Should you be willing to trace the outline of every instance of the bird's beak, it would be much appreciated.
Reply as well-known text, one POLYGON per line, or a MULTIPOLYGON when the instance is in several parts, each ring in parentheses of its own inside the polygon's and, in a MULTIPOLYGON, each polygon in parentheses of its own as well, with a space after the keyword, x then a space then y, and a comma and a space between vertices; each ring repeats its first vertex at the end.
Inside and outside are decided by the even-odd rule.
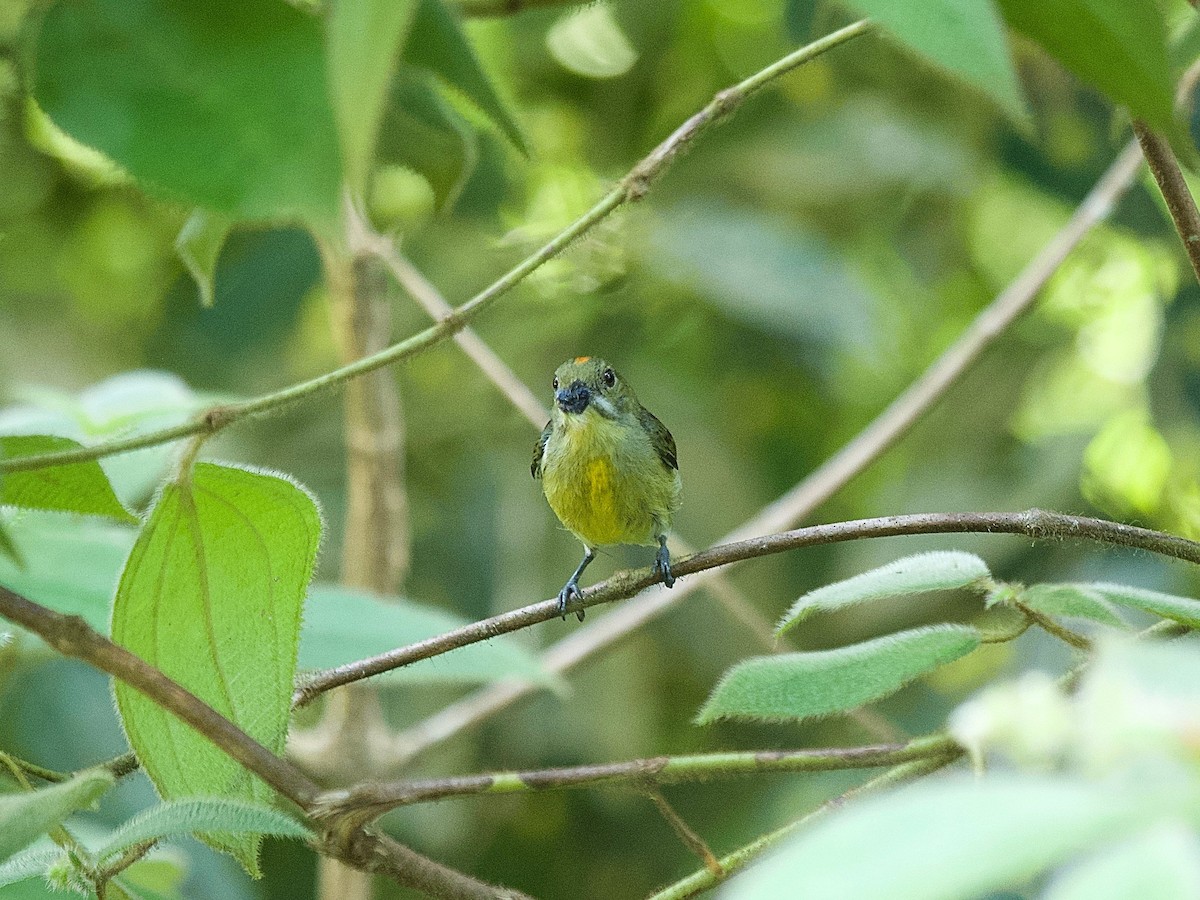
POLYGON ((564 412, 578 414, 583 412, 587 407, 591 398, 591 394, 587 386, 579 380, 575 380, 567 388, 558 390, 555 397, 558 407, 564 412))

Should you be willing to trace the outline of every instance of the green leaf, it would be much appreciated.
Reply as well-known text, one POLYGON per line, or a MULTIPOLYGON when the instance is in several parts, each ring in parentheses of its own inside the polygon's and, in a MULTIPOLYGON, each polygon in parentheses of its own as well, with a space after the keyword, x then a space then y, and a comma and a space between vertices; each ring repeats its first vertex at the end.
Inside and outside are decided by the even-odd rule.
MULTIPOLYGON (((283 752, 293 686, 303 598, 313 567, 321 531, 319 511, 308 493, 285 478, 200 462, 188 477, 166 485, 131 553, 118 586, 112 618, 112 638, 183 685, 274 752, 283 752)), ((180 720, 120 682, 115 689, 119 711, 133 749, 164 800, 214 795, 265 805, 273 798, 272 790, 180 720)), ((210 845, 233 853, 252 874, 257 874, 258 836, 208 836, 210 845)))
POLYGON ((749 719, 767 721, 803 720, 849 711, 894 693, 913 680, 972 651, 980 644, 980 634, 973 628, 956 625, 940 625, 903 632, 835 650, 763 656, 746 660, 726 672, 695 719, 699 725, 723 718, 749 719))
POLYGON ((329 80, 348 183, 356 195, 361 195, 365 187, 375 150, 376 139, 391 76, 419 0, 333 0, 329 9, 327 25, 329 80))
MULTIPOLYGON (((305 669, 326 669, 384 652, 450 631, 468 623, 463 619, 439 609, 396 598, 384 598, 334 585, 313 585, 306 606, 300 651, 300 666, 305 669)), ((381 678, 396 682, 417 683, 480 683, 506 678, 518 678, 561 689, 562 679, 542 666, 537 657, 504 635, 385 673, 381 678)))
POLYGON ((452 206, 475 167, 478 156, 477 140, 474 130, 439 94, 429 74, 410 66, 403 66, 393 80, 392 94, 385 110, 378 151, 380 161, 403 165, 424 177, 432 187, 438 208, 444 210, 452 206))
POLYGON ((886 31, 927 59, 959 77, 994 100, 1004 112, 1019 122, 1028 122, 1029 113, 1018 82, 1001 20, 991 0, 925 0, 916 4, 909 0, 851 0, 852 5, 878 22, 886 31))
POLYGON ((1178 132, 1173 109, 1173 86, 1166 44, 1165 26, 1157 3, 1122 0, 1058 0, 1053 4, 1042 0, 996 0, 1010 25, 1038 43, 1067 68, 1099 89, 1117 103, 1128 107, 1133 115, 1168 133, 1178 132))
POLYGON ((49 867, 63 856, 63 850, 39 848, 30 849, 16 854, 0 864, 0 887, 43 875, 49 867))
POLYGON ((59 824, 75 811, 89 806, 115 782, 112 775, 104 771, 87 771, 65 782, 29 792, 0 795, 0 860, 4 860, 25 847, 38 837, 59 824))
POLYGON ((796 835, 772 855, 730 882, 727 900, 794 896, 797 885, 803 885, 804 900, 878 900, 977 897, 1026 881, 1073 854, 1134 829, 1157 812, 1157 797, 1132 795, 1106 784, 1047 777, 992 775, 982 780, 960 777, 923 781, 902 790, 855 803, 796 835), (936 867, 930 868, 930 855, 936 848, 936 867))
POLYGON ((441 0, 418 0, 417 10, 412 21, 409 37, 404 49, 403 58, 408 63, 431 71, 468 98, 499 127, 513 144, 523 152, 528 151, 519 127, 496 92, 455 17, 441 0))
POLYGON ((545 39, 547 48, 555 59, 565 68, 581 76, 597 79, 613 78, 624 74, 636 63, 637 55, 606 3, 597 2, 583 8, 565 13, 548 31, 545 39))
POLYGON ((225 217, 200 209, 195 209, 182 227, 175 241, 175 251, 198 286, 202 307, 211 308, 214 304, 214 282, 216 267, 222 249, 233 223, 225 217))
POLYGON ((1126 585, 1107 583, 1090 583, 1075 586, 1084 589, 1094 591, 1113 603, 1126 607, 1140 610, 1196 628, 1200 628, 1200 600, 1172 595, 1126 585))
POLYGON ((102 864, 138 843, 176 836, 210 832, 224 832, 228 834, 262 834, 306 840, 312 837, 311 831, 282 812, 266 806, 217 798, 201 798, 192 800, 170 801, 156 805, 135 816, 113 832, 107 841, 95 851, 102 864))
MULTIPOLYGON (((63 511, 102 516, 129 523, 138 521, 119 501, 99 462, 92 461, 7 473, 0 482, 0 504, 32 509, 63 511)), ((10 458, 79 449, 82 445, 68 438, 46 435, 23 435, 19 436, 0 436, 0 457, 10 458)))
POLYGON ((1090 586, 1078 584, 1038 584, 1029 587, 1020 592, 1018 599, 1022 604, 1038 612, 1048 615, 1087 619, 1118 628, 1128 628, 1128 624, 1120 615, 1112 604, 1090 586))
POLYGON ((1162 824, 1116 847, 1107 847, 1079 863, 1055 879, 1042 896, 1043 900, 1122 900, 1133 897, 1166 900, 1200 897, 1200 844, 1194 831, 1180 824, 1162 824))
POLYGON ((278 0, 76 0, 55 3, 46 13, 37 37, 33 87, 35 98, 56 125, 72 137, 99 150, 148 185, 184 201, 242 219, 295 218, 329 223, 337 215, 341 171, 336 132, 326 90, 326 64, 320 20, 278 0))
POLYGON ((10 561, 15 564, 18 569, 22 569, 26 566, 24 558, 9 532, 4 522, 0 520, 0 564, 4 563, 2 558, 6 558, 10 561))
POLYGON ((29 556, 25 566, 19 567, 8 560, 0 559, 0 582, 28 598, 63 614, 79 615, 103 634, 108 632, 112 601, 121 568, 128 556, 136 535, 134 529, 98 519, 66 519, 54 513, 22 513, 10 522, 11 532, 29 556))
POLYGON ((989 572, 985 562, 974 554, 952 551, 936 551, 906 557, 860 575, 816 589, 802 596, 783 617, 777 627, 777 633, 783 633, 819 610, 827 611, 840 609, 879 599, 908 596, 936 591, 966 588, 989 577, 989 572))

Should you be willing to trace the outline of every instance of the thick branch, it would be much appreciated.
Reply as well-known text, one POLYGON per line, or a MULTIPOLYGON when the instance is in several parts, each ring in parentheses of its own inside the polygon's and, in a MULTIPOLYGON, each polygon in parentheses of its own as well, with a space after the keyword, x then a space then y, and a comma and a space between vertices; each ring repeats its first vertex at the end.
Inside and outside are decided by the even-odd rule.
POLYGON ((692 143, 703 130, 725 118, 745 100, 773 80, 841 44, 869 31, 873 26, 864 20, 832 33, 792 53, 721 93, 649 154, 587 212, 543 246, 496 281, 434 325, 396 344, 318 377, 260 397, 211 409, 189 423, 137 436, 67 451, 0 459, 0 472, 21 471, 92 460, 202 434, 209 435, 246 418, 264 414, 413 356, 453 336, 498 299, 622 205, 642 197, 652 182, 661 176, 681 150, 692 143))
POLYGON ((1134 120, 1133 127, 1151 172, 1158 185, 1196 277, 1200 281, 1200 214, 1169 143, 1160 135, 1151 130, 1144 122, 1134 120))
MULTIPOLYGON (((676 578, 754 558, 809 546, 870 538, 908 535, 958 533, 994 533, 1023 534, 1037 540, 1081 539, 1136 548, 1200 565, 1200 543, 1165 533, 1094 518, 1074 516, 1035 509, 1019 513, 937 513, 884 517, 819 525, 726 544, 680 559, 672 567, 676 578)), ((295 706, 303 705, 325 691, 559 616, 557 599, 551 599, 485 619, 446 633, 380 655, 321 672, 306 679, 293 698, 295 706)), ((661 576, 649 568, 621 572, 583 592, 578 604, 580 609, 625 599, 661 581, 661 576)))

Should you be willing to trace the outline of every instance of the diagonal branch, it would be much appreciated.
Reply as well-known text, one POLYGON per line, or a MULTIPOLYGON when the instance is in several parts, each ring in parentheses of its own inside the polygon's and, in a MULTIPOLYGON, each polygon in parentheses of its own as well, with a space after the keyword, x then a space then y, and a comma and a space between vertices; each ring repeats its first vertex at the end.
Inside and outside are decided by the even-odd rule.
POLYGON ((211 435, 246 418, 266 414, 427 350, 453 336, 498 299, 620 207, 642 198, 656 179, 708 128, 728 118, 742 103, 777 78, 844 43, 871 31, 874 25, 864 19, 825 36, 789 54, 719 94, 656 147, 586 213, 518 265, 434 325, 387 348, 322 375, 266 395, 210 409, 188 423, 153 432, 66 451, 0 459, 0 473, 27 470, 87 461, 199 435, 211 435))
MULTIPOLYGON (((1069 515, 1033 509, 1019 513, 933 513, 883 517, 811 526, 763 537, 723 544, 678 560, 671 568, 677 578, 764 556, 806 547, 870 538, 928 534, 967 533, 1000 533, 1025 535, 1036 540, 1085 540, 1136 548, 1200 565, 1200 543, 1170 534, 1094 518, 1069 515)), ((293 697, 294 706, 302 706, 325 691, 500 635, 558 617, 557 599, 550 599, 476 622, 432 638, 319 673, 304 680, 293 697)), ((628 598, 662 580, 650 567, 620 572, 583 592, 578 602, 581 609, 628 598)))
POLYGON ((1133 128, 1151 172, 1161 192, 1169 213, 1197 279, 1200 279, 1200 214, 1170 144, 1162 136, 1151 129, 1142 121, 1134 120, 1133 128))

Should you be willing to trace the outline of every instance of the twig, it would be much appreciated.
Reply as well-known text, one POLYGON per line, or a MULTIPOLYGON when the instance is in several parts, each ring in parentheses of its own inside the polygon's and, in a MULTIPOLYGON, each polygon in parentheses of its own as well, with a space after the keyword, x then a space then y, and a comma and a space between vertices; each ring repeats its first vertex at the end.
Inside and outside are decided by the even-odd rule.
POLYGON ((1072 647, 1087 652, 1092 650, 1093 646, 1092 641, 1086 637, 1060 624, 1051 617, 1018 602, 1015 606, 1024 613, 1028 621, 1035 623, 1046 632, 1058 638, 1072 647))
POLYGON ((321 815, 340 816, 353 815, 366 821, 400 806, 464 796, 537 792, 622 783, 663 785, 776 772, 810 772, 883 767, 957 751, 957 746, 948 736, 938 734, 915 739, 907 743, 843 748, 731 752, 644 758, 620 762, 516 772, 489 773, 424 780, 405 780, 389 784, 371 783, 324 793, 315 804, 321 815))
POLYGON ((687 848, 700 858, 706 869, 716 877, 721 877, 724 873, 719 862, 705 841, 687 823, 671 805, 660 791, 646 786, 644 792, 655 805, 659 812, 687 848))
MULTIPOLYGON (((1104 220, 1135 177, 1142 158, 1136 141, 1127 145, 1081 203, 1069 221, 1016 278, 930 367, 854 438, 798 484, 722 540, 733 541, 788 528, 810 514, 903 437, 932 408, 959 378, 1033 302, 1039 291, 1070 252, 1095 225, 1104 220)), ((679 602, 711 576, 701 576, 676 586, 673 591, 658 589, 577 630, 550 647, 542 656, 544 668, 561 674, 619 640, 679 602)), ((511 681, 490 685, 448 706, 397 736, 397 749, 411 758, 504 708, 535 689, 529 682, 511 681)))
POLYGON ((1134 120, 1133 128, 1151 172, 1159 188, 1197 279, 1200 280, 1200 214, 1169 143, 1140 120, 1134 120))
POLYGON ((210 435, 246 418, 266 414, 422 352, 454 335, 494 302, 624 204, 640 199, 685 148, 710 126, 727 118, 740 104, 775 79, 842 44, 870 31, 874 26, 865 19, 836 31, 795 51, 716 96, 714 100, 661 143, 588 211, 530 256, 436 324, 385 349, 317 377, 253 399, 212 408, 190 422, 161 430, 66 451, 0 459, 0 474, 87 461, 199 435, 210 435))
MULTIPOLYGON (((933 513, 873 518, 805 527, 769 536, 723 544, 678 560, 672 567, 677 578, 752 559, 804 547, 871 538, 926 534, 969 533, 1024 534, 1036 540, 1078 539, 1136 548, 1200 565, 1200 543, 1169 534, 1110 521, 1033 509, 1018 513, 933 513)), ((559 616, 557 599, 550 599, 482 620, 379 655, 320 672, 305 679, 293 697, 293 705, 301 707, 325 691, 548 620, 559 616)), ((620 572, 601 583, 584 590, 578 602, 580 609, 628 598, 661 581, 661 575, 648 567, 620 572)))
POLYGON ((509 16, 528 10, 561 6, 583 6, 590 0, 455 0, 454 5, 463 16, 479 18, 509 16))

